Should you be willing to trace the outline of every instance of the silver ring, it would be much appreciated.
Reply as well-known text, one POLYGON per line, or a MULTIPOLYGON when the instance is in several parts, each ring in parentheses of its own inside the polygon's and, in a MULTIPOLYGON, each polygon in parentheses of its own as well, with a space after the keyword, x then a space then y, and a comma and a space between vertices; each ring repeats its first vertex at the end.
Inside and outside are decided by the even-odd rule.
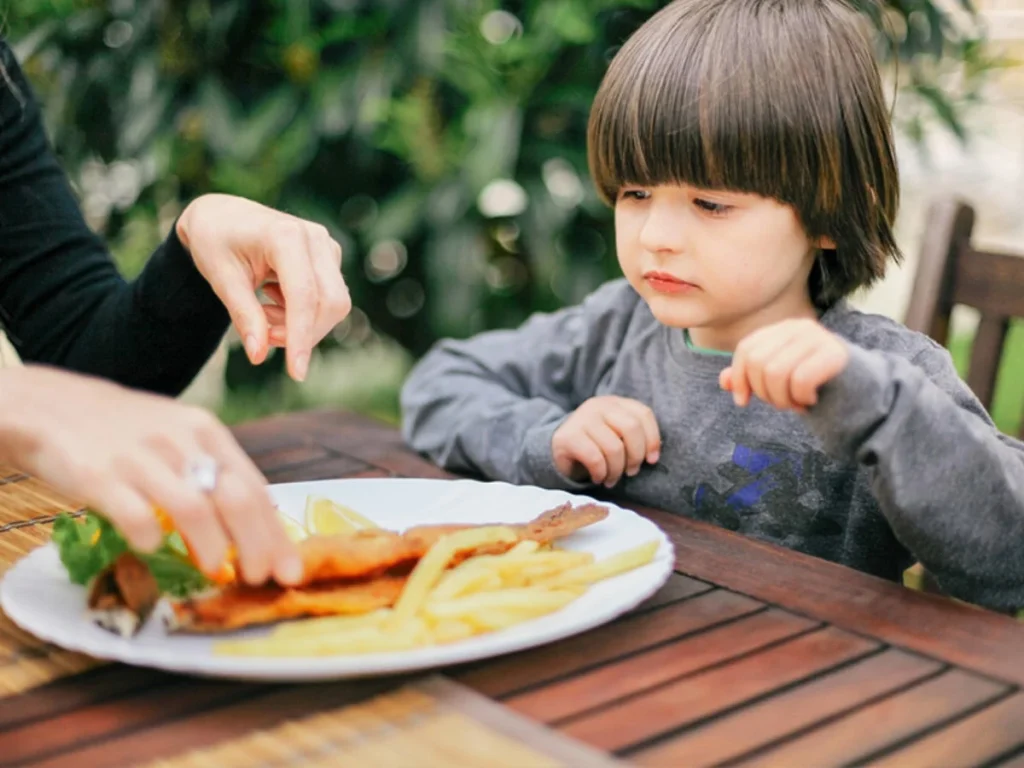
POLYGON ((187 463, 185 472, 186 478, 191 485, 203 493, 211 493, 216 489, 219 471, 219 467, 216 459, 208 454, 199 454, 187 463))

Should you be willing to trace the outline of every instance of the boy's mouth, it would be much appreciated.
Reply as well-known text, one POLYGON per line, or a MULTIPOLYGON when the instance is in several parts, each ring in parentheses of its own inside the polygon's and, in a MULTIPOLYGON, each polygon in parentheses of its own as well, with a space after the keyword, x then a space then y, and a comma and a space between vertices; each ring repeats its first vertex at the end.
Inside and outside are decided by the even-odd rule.
POLYGON ((656 271, 649 271, 643 274, 644 280, 656 291, 660 293, 677 294, 696 289, 698 286, 683 280, 667 273, 656 271))

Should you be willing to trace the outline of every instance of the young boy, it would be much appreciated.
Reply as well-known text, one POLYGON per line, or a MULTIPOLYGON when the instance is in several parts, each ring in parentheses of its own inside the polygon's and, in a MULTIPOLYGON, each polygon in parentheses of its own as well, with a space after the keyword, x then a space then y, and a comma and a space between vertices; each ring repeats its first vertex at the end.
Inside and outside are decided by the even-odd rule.
POLYGON ((944 348, 894 322, 853 310, 843 297, 883 276, 886 264, 898 256, 891 228, 897 207, 898 178, 887 111, 878 72, 857 14, 838 0, 678 0, 652 17, 623 47, 612 63, 594 101, 589 130, 590 171, 602 196, 614 207, 618 258, 625 277, 601 287, 578 306, 531 318, 521 328, 441 343, 420 362, 403 388, 404 434, 410 444, 445 466, 495 479, 575 490, 602 483, 628 497, 894 580, 918 558, 951 595, 1000 609, 1024 605, 1024 446, 1001 434, 957 375, 944 348))

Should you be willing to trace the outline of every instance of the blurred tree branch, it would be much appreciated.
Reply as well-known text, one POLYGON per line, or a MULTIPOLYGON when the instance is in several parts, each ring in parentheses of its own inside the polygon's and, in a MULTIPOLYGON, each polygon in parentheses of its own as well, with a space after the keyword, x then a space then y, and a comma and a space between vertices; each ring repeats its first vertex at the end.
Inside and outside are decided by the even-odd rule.
MULTIPOLYGON (((553 308, 580 298, 616 271, 610 213, 599 203, 586 176, 585 129, 590 100, 615 48, 662 2, 640 0, 263 0, 9 0, 5 30, 44 104, 47 125, 59 153, 78 187, 90 223, 109 237, 128 272, 136 270, 188 198, 213 190, 246 196, 328 224, 345 249, 345 272, 359 310, 326 345, 356 343, 382 332, 418 355, 437 338, 519 323, 530 311, 553 308)), ((965 137, 961 113, 979 97, 987 72, 1006 63, 988 56, 983 28, 969 0, 942 3, 931 0, 855 0, 878 34, 878 53, 890 71, 898 64, 905 87, 902 129, 920 140, 931 122, 965 137)), ((257 376, 238 355, 231 366, 232 385, 241 385, 257 376)))

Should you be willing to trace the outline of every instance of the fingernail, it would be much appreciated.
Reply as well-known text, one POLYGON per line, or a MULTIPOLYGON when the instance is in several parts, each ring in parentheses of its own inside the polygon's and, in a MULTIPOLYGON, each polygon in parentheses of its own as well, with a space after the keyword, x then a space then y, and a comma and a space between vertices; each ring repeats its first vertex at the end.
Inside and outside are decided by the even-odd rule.
POLYGON ((245 348, 250 361, 254 363, 256 362, 259 349, 259 344, 256 338, 253 334, 248 334, 245 339, 245 348))
POLYGON ((303 567, 301 561, 296 557, 290 557, 281 565, 278 576, 284 584, 295 584, 299 582, 303 575, 303 567))
POLYGON ((735 405, 738 406, 742 407, 741 399, 739 394, 738 393, 734 393, 733 397, 735 405))
POLYGON ((647 459, 648 463, 652 464, 657 463, 660 458, 660 451, 653 451, 647 455, 647 459))
POLYGON ((304 381, 307 375, 309 362, 309 353, 302 353, 297 356, 294 367, 295 378, 299 381, 304 381))

